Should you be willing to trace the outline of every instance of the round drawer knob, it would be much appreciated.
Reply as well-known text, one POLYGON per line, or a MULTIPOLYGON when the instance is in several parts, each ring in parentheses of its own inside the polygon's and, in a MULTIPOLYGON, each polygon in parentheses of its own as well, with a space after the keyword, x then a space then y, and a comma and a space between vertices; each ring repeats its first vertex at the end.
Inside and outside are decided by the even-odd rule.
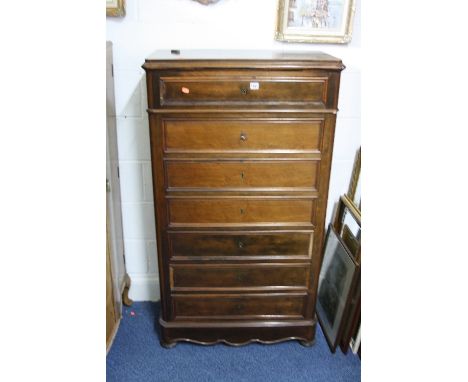
POLYGON ((245 133, 241 133, 240 138, 241 141, 246 141, 247 139, 247 135, 245 133))
POLYGON ((242 87, 241 89, 240 87, 240 92, 242 95, 246 95, 248 92, 247 88, 242 87))
POLYGON ((241 241, 239 241, 238 243, 238 247, 241 249, 244 248, 244 243, 241 241))

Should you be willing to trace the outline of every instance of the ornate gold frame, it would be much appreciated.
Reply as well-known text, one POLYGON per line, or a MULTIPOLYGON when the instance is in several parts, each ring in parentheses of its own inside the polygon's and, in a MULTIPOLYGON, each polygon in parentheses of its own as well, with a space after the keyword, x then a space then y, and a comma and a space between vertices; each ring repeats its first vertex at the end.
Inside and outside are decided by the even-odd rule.
POLYGON ((358 184, 360 179, 361 173, 361 149, 360 147, 358 151, 356 154, 355 158, 349 186, 348 191, 346 195, 351 202, 352 202, 356 209, 360 210, 361 209, 360 202, 358 206, 354 201, 356 192, 358 184))
POLYGON ((346 21, 345 32, 344 34, 332 35, 314 35, 310 33, 293 33, 287 31, 287 23, 285 23, 286 16, 285 12, 289 11, 289 4, 290 0, 278 0, 277 21, 275 35, 275 39, 279 41, 290 42, 326 43, 343 44, 350 43, 352 36, 353 22, 355 11, 355 0, 349 0, 349 8, 346 21))
POLYGON ((106 16, 115 17, 121 17, 125 16, 126 11, 125 10, 125 0, 106 0, 106 16))
MULTIPOLYGON (((343 226, 344 214, 347 209, 360 227, 361 225, 361 212, 349 199, 347 195, 342 195, 338 204, 336 212, 332 224, 335 230, 341 235, 342 230, 343 226)), ((361 249, 360 242, 355 255, 355 259, 360 265, 361 257, 361 249)))
POLYGON ((204 5, 208 5, 213 4, 219 1, 220 0, 195 0, 204 5))

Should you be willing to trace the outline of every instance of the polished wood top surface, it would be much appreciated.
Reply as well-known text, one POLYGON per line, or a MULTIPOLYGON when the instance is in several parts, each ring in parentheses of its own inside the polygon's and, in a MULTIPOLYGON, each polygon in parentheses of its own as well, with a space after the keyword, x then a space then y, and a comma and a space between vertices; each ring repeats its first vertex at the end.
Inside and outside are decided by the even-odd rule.
POLYGON ((237 68, 244 67, 290 67, 321 68, 342 70, 344 67, 341 60, 325 53, 321 52, 303 52, 268 50, 166 50, 157 50, 146 59, 143 68, 148 69, 155 69, 167 67, 185 66, 189 62, 191 66, 195 65, 199 67, 233 67, 237 68))

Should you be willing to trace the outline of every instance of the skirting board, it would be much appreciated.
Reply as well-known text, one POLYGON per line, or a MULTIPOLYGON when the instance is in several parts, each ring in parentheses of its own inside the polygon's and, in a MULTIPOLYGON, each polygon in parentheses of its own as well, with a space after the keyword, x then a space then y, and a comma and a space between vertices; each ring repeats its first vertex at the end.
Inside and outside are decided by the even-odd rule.
POLYGON ((132 300, 137 301, 158 301, 160 298, 159 279, 157 274, 129 274, 131 281, 131 286, 129 290, 129 296, 132 300))

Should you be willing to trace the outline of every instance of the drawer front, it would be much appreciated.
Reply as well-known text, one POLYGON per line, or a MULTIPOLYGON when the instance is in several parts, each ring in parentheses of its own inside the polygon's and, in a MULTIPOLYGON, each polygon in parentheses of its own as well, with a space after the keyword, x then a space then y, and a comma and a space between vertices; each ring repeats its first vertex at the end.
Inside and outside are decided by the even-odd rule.
POLYGON ((222 256, 303 256, 310 257, 312 246, 312 240, 313 236, 312 232, 296 232, 250 233, 218 233, 214 232, 208 233, 169 232, 169 244, 172 257, 201 257, 203 256, 216 258, 222 256))
POLYGON ((269 318, 281 318, 300 319, 304 317, 304 309, 306 301, 306 294, 297 293, 283 294, 276 293, 269 295, 250 294, 238 295, 172 295, 175 319, 194 318, 240 319, 245 318, 269 318))
POLYGON ((201 265, 185 264, 170 265, 171 277, 170 281, 172 290, 208 290, 213 289, 222 290, 235 288, 240 289, 277 289, 281 287, 287 289, 306 289, 308 285, 309 268, 308 264, 258 264, 235 265, 213 265, 205 264, 201 265))
POLYGON ((236 119, 223 118, 201 119, 193 118, 179 119, 163 117, 164 152, 193 152, 197 153, 226 152, 246 153, 251 152, 297 153, 317 153, 321 151, 321 145, 324 122, 322 118, 282 119, 250 119, 240 117, 236 119))
POLYGON ((308 104, 325 105, 327 100, 328 76, 291 75, 291 73, 278 73, 274 76, 255 75, 227 76, 222 72, 215 72, 211 75, 186 76, 161 76, 159 82, 159 98, 161 106, 233 105, 240 104, 248 107, 263 104, 279 105, 284 104, 308 104))
POLYGON ((175 198, 169 200, 168 204, 169 208, 169 224, 185 225, 200 224, 253 224, 257 223, 281 225, 283 223, 293 223, 310 225, 311 221, 314 204, 314 200, 308 199, 233 199, 229 198, 209 199, 191 199, 175 198))
POLYGON ((316 190, 316 186, 318 166, 318 161, 246 162, 166 162, 166 168, 167 184, 168 188, 205 188, 228 189, 257 188, 299 188, 311 190, 316 190))

